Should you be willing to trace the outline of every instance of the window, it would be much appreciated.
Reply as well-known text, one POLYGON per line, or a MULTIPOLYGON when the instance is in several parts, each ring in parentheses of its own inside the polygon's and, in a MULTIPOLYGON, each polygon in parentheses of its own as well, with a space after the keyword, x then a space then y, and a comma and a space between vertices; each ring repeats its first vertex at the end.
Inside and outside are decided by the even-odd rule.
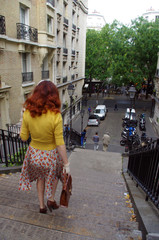
POLYGON ((72 11, 72 22, 74 25, 75 19, 75 11, 72 11))
POLYGON ((21 5, 20 6, 20 23, 24 24, 29 25, 29 8, 25 7, 27 6, 21 5))
POLYGON ((53 34, 53 18, 48 15, 47 18, 47 31, 49 34, 53 34))
POLYGON ((63 47, 66 48, 66 34, 63 34, 63 47))
POLYGON ((31 67, 30 60, 30 54, 28 53, 22 53, 22 71, 23 73, 30 72, 30 65, 31 67))
POLYGON ((159 21, 159 15, 157 15, 156 17, 155 15, 155 20, 158 21, 159 21))

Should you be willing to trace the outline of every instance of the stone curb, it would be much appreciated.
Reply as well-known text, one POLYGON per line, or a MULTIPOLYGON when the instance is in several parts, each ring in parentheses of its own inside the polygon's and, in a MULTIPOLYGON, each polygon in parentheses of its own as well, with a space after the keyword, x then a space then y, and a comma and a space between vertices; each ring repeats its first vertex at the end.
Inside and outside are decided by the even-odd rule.
POLYGON ((21 172, 21 170, 22 166, 16 166, 14 167, 4 167, 0 168, 0 174, 7 174, 12 173, 21 172))

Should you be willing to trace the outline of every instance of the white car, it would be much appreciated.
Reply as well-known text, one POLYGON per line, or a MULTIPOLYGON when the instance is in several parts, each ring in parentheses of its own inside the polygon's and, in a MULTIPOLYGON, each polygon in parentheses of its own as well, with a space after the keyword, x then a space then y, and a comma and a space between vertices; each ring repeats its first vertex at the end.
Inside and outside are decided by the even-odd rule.
POLYGON ((98 105, 94 111, 94 115, 96 115, 102 120, 104 120, 106 116, 107 112, 107 109, 105 105, 98 105))

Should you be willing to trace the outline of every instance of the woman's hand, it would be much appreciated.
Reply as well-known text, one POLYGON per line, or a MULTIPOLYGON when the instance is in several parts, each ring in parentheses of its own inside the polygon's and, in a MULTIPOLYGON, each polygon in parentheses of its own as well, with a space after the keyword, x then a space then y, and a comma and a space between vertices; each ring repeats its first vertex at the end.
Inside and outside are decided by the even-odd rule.
POLYGON ((70 163, 69 162, 66 164, 64 164, 63 169, 63 173, 67 173, 66 174, 70 173, 70 163))

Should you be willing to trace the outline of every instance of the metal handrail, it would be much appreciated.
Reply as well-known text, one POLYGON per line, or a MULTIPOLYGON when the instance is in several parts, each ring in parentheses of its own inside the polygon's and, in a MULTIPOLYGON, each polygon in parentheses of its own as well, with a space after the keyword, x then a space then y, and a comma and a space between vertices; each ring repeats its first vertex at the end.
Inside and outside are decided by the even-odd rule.
POLYGON ((12 132, 0 129, 0 163, 6 166, 6 167, 11 166, 12 166, 15 164, 21 165, 22 164, 25 157, 25 155, 26 151, 31 139, 29 137, 28 141, 24 142, 21 139, 18 132, 12 132))
POLYGON ((128 172, 136 182, 138 187, 139 186, 140 186, 146 194, 145 200, 151 199, 151 200, 155 206, 159 209, 159 139, 152 141, 145 146, 130 151, 129 155, 128 168, 128 172))

